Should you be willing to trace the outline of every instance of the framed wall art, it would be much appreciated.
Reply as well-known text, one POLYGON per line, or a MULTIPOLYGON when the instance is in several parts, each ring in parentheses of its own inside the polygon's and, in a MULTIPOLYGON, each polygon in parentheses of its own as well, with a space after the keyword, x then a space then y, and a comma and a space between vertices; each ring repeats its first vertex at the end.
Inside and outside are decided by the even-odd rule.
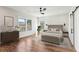
POLYGON ((4 16, 4 26, 13 27, 14 25, 14 17, 10 16, 4 16))

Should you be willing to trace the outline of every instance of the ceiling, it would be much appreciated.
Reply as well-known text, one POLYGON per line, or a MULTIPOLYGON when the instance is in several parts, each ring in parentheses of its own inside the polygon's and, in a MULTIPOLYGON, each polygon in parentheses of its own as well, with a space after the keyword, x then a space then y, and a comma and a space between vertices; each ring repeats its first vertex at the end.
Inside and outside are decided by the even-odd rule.
POLYGON ((12 9, 23 13, 32 15, 38 17, 44 16, 55 15, 65 14, 69 12, 72 6, 41 6, 42 7, 46 8, 45 14, 43 16, 40 12, 40 6, 12 6, 7 6, 7 7, 12 9))

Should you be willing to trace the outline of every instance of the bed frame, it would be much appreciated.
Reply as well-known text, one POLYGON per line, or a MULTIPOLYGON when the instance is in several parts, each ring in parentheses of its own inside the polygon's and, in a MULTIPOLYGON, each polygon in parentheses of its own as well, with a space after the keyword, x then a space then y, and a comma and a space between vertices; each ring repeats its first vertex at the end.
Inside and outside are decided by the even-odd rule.
MULTIPOLYGON (((42 35, 41 38, 42 36, 42 41, 51 43, 59 45, 61 41, 62 43, 63 41, 63 37, 59 37, 61 38, 53 36, 42 35)), ((63 33, 63 25, 48 25, 48 29, 53 28, 57 28, 61 30, 63 33)))

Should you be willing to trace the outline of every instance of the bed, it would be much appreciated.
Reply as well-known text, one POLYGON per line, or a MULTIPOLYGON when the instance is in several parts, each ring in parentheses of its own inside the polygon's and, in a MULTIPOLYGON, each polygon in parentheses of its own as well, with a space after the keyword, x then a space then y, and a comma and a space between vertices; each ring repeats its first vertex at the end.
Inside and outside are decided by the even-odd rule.
POLYGON ((45 30, 41 33, 42 41, 51 43, 56 44, 60 45, 59 44, 63 41, 63 25, 48 25, 48 30, 45 31, 45 30))

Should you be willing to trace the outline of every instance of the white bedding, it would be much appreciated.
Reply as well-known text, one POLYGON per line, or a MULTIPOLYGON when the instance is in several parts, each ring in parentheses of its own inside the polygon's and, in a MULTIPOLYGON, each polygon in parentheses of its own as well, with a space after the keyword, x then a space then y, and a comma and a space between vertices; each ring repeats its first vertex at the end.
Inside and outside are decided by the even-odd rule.
POLYGON ((62 37, 62 31, 58 31, 54 32, 50 31, 50 33, 48 30, 47 32, 43 32, 40 34, 50 36, 60 37, 58 38, 62 37))

